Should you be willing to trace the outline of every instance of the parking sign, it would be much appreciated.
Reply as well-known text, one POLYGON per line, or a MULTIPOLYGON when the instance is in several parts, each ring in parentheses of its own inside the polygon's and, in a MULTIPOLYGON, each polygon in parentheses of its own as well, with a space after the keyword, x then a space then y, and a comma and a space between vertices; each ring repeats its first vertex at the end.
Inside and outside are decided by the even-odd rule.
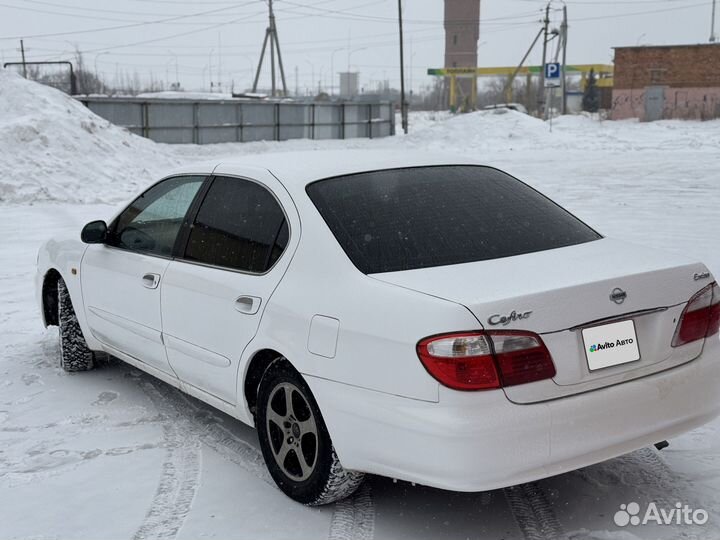
POLYGON ((548 63, 545 67, 545 87, 551 87, 560 86, 561 67, 560 63, 548 63))

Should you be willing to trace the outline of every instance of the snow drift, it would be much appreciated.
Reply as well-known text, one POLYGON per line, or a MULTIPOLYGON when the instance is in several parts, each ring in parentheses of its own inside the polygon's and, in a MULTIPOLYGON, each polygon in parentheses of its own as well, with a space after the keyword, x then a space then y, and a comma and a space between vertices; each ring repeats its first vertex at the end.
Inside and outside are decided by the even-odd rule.
POLYGON ((135 135, 97 116, 79 102, 58 90, 29 81, 9 71, 0 69, 0 183, 0 202, 28 202, 44 200, 57 200, 73 202, 105 202, 124 198, 147 183, 160 171, 177 163, 176 159, 160 145, 135 135))

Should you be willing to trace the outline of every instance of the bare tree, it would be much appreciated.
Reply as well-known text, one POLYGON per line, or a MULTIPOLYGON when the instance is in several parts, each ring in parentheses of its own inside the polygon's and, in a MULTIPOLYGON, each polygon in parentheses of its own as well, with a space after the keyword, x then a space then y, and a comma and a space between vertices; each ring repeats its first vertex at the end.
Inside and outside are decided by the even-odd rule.
POLYGON ((76 47, 74 55, 75 59, 75 69, 77 84, 77 89, 78 93, 83 94, 106 93, 108 88, 97 73, 94 73, 87 68, 84 59, 83 53, 76 47))

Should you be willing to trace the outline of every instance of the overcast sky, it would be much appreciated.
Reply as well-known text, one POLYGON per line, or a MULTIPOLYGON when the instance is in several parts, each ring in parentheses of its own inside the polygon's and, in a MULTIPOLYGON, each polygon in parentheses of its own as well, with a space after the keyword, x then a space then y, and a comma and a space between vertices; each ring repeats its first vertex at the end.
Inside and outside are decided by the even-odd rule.
MULTIPOLYGON (((98 69, 111 84, 117 73, 138 72, 143 79, 175 80, 176 73, 185 89, 208 88, 210 80, 221 81, 226 89, 233 80, 237 89, 249 87, 267 24, 267 4, 262 0, 2 0, 0 7, 0 57, 3 62, 19 60, 19 39, 23 36, 28 60, 70 59, 75 46, 84 52, 88 67, 98 69)), ((369 90, 382 79, 398 84, 397 0, 274 0, 276 18, 289 89, 294 90, 297 76, 300 90, 311 84, 329 87, 331 69, 336 72, 351 69, 361 72, 361 85, 369 90)), ((567 0, 570 24, 568 59, 569 63, 611 63, 613 46, 707 42, 709 38, 712 0, 567 0)), ((479 52, 479 66, 504 66, 518 63, 538 30, 545 0, 482 0, 479 52)), ((432 81, 425 69, 443 66, 443 0, 403 0, 408 77, 416 90, 432 81)), ((553 2, 552 26, 559 26, 562 2, 553 2)), ((540 46, 529 59, 532 64, 540 63, 540 46)), ((267 69, 261 81, 269 85, 267 69)))

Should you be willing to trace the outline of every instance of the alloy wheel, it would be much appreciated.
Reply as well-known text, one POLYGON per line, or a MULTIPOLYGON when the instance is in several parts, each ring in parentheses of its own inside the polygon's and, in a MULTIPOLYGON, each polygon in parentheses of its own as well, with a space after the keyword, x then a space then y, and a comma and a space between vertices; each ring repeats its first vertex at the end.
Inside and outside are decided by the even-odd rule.
POLYGON ((284 382, 279 384, 273 389, 267 402, 266 417, 266 426, 271 450, 276 463, 287 477, 295 481, 303 481, 308 479, 314 471, 318 456, 318 428, 310 406, 306 398, 296 386, 288 382, 284 382))

